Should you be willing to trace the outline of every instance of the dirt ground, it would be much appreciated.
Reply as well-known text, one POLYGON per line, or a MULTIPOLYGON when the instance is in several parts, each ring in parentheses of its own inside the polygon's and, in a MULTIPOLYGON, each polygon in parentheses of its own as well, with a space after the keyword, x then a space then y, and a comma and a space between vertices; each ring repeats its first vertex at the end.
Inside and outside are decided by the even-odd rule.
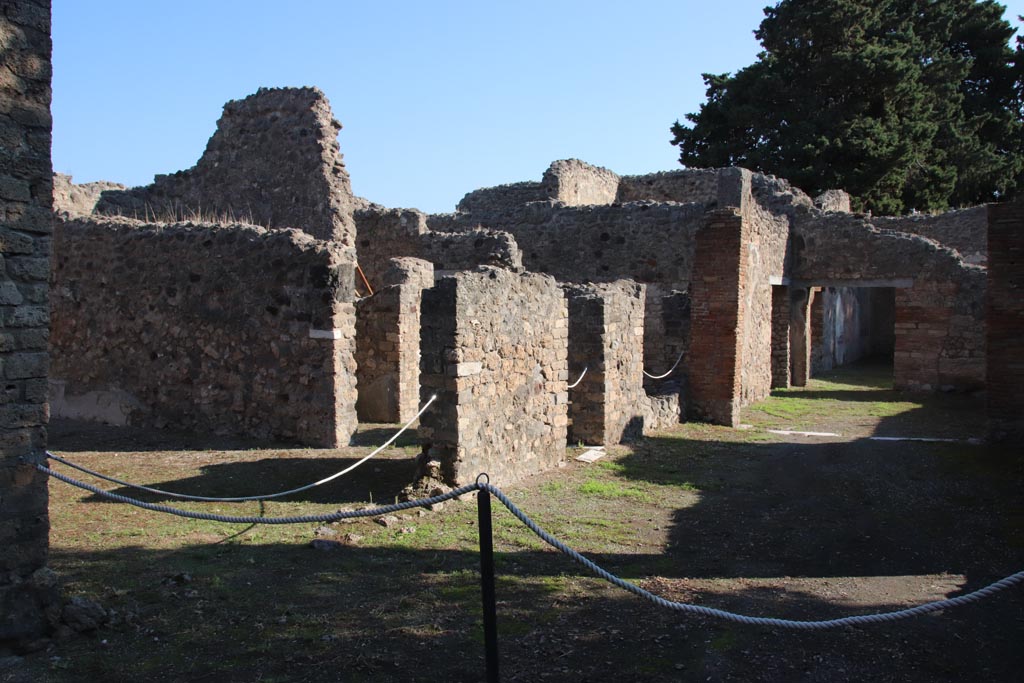
MULTIPOLYGON (((893 610, 972 591, 1024 567, 1024 462, 1018 446, 996 448, 967 441, 985 433, 981 396, 918 396, 889 390, 885 367, 862 367, 815 380, 807 389, 783 391, 744 412, 744 430, 688 423, 610 452, 595 464, 578 463, 568 448, 564 467, 505 488, 511 498, 546 529, 606 568, 664 597, 760 616, 818 619, 893 610), (950 442, 873 441, 878 436, 938 437, 950 442), (781 435, 768 429, 832 432, 837 436, 781 435)), ((55 481, 51 484, 51 565, 65 580, 68 594, 94 598, 111 611, 111 623, 92 633, 67 637, 0 670, 2 683, 90 681, 480 681, 483 673, 475 501, 468 498, 437 510, 404 512, 385 526, 373 520, 325 525, 247 527, 190 521, 119 505, 55 481)), ((603 582, 540 542, 499 506, 494 513, 502 681, 1020 681, 1024 673, 1024 587, 1013 588, 977 604, 882 625, 813 632, 746 626, 665 611, 603 582)), ((206 495, 262 493, 301 485, 347 466, 386 438, 392 428, 372 425, 360 433, 357 447, 325 451, 59 422, 51 430, 51 448, 63 456, 130 481, 206 495)), ((333 484, 280 502, 236 504, 182 503, 181 508, 234 514, 293 515, 391 502, 411 475, 414 437, 333 484)), ((168 498, 141 493, 141 499, 179 505, 168 498)))

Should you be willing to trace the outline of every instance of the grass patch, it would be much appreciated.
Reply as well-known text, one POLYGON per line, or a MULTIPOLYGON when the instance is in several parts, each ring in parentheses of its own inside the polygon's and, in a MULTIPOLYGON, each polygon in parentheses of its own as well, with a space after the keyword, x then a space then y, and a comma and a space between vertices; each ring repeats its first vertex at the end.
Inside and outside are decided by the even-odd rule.
POLYGON ((623 498, 644 502, 648 502, 652 499, 649 493, 634 487, 628 487, 612 481, 590 479, 577 486, 578 493, 588 496, 596 496, 604 498, 623 498))

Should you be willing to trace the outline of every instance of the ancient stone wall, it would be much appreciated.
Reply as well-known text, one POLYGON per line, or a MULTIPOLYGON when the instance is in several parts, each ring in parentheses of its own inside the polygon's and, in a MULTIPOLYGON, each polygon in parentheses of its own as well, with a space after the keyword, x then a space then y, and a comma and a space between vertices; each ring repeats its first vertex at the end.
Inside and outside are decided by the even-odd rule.
POLYGON ((419 410, 420 308, 422 290, 434 286, 433 266, 429 262, 412 258, 395 258, 383 276, 384 287, 357 302, 356 362, 358 395, 357 413, 360 420, 370 422, 404 423, 412 419, 419 410))
POLYGON ((554 161, 543 176, 542 182, 548 198, 568 206, 607 205, 616 201, 620 179, 618 175, 608 169, 591 165, 576 159, 554 161))
POLYGON ((109 422, 287 439, 312 445, 332 447, 347 444, 355 426, 353 265, 346 249, 294 230, 270 231, 253 226, 149 225, 125 219, 79 219, 60 224, 55 234, 51 340, 54 413, 75 417, 105 418, 109 422))
POLYGON ((528 181, 480 189, 467 193, 457 205, 457 211, 463 213, 481 213, 485 214, 505 211, 529 202, 544 201, 549 200, 548 189, 542 182, 528 181))
POLYGON ((895 286, 895 325, 894 384, 899 388, 926 390, 978 388, 985 380, 985 324, 984 303, 986 274, 984 268, 964 263, 957 253, 919 236, 878 229, 860 217, 831 214, 800 223, 795 231, 793 279, 830 286, 895 286))
POLYGON ((1018 202, 992 205, 988 206, 988 282, 987 311, 989 323, 987 337, 987 406, 990 422, 990 435, 993 439, 1019 443, 1024 436, 1024 269, 1022 259, 1024 255, 1024 203, 1018 202))
MULTIPOLYGON (((570 443, 580 442, 593 445, 615 444, 637 438, 645 433, 665 426, 661 413, 652 410, 651 401, 643 387, 644 287, 628 280, 607 284, 571 285, 566 287, 569 304, 569 353, 570 381, 575 382, 585 368, 586 372, 574 388, 569 389, 570 443)), ((671 422, 679 423, 678 411, 671 422)))
POLYGON ((946 247, 956 250, 966 263, 981 265, 986 264, 987 244, 987 211, 985 205, 950 211, 935 215, 920 214, 900 217, 875 217, 870 220, 876 227, 918 235, 931 239, 946 247))
POLYGON ((684 290, 688 287, 693 260, 693 236, 703 222, 704 208, 699 205, 638 203, 625 205, 566 207, 551 203, 535 202, 488 214, 458 214, 431 218, 431 226, 460 231, 483 227, 510 233, 522 251, 523 265, 530 271, 551 274, 562 282, 605 281, 628 278, 647 283, 658 283, 684 290))
POLYGON ((49 531, 47 477, 34 469, 34 464, 45 461, 47 409, 48 270, 52 228, 51 97, 50 0, 25 0, 17 3, 5 3, 0 16, 0 41, 4 46, 0 93, 0 218, 0 362, 4 382, 3 403, 0 407, 0 655, 9 645, 28 646, 55 624, 60 612, 59 589, 52 573, 46 567, 49 531))
POLYGON ((640 201, 691 203, 699 203, 705 205, 717 204, 720 169, 688 169, 684 170, 661 172, 643 175, 621 176, 616 201, 622 203, 640 201))
POLYGON ((851 198, 849 194, 843 190, 833 189, 829 189, 813 199, 815 208, 825 212, 838 212, 847 213, 851 212, 851 198))
POLYGON ((481 265, 493 265, 515 270, 522 269, 522 256, 514 238, 509 234, 493 230, 471 229, 464 232, 446 232, 430 229, 427 215, 413 209, 383 209, 372 208, 357 211, 355 215, 359 236, 357 248, 358 262, 373 288, 382 287, 384 275, 390 267, 390 260, 396 257, 411 257, 428 261, 438 270, 466 270, 481 265))
POLYGON ((456 273, 439 279, 435 287, 423 292, 421 339, 422 401, 436 392, 439 400, 420 419, 419 435, 425 446, 423 475, 440 479, 450 487, 474 481, 480 472, 488 472, 491 482, 502 486, 530 474, 556 466, 565 455, 568 415, 567 367, 568 315, 564 294, 552 277, 535 274, 522 274, 484 266, 476 271, 456 273))
POLYGON ((337 140, 341 125, 333 116, 326 96, 316 88, 262 88, 245 99, 228 102, 202 157, 193 168, 168 175, 158 175, 152 185, 129 190, 104 192, 96 211, 148 220, 205 220, 212 218, 251 223, 270 228, 297 228, 323 240, 335 240, 347 246, 354 246, 355 236, 354 210, 366 203, 353 197, 337 140))
POLYGON ((56 172, 53 176, 54 190, 54 196, 53 209, 55 213, 70 217, 82 217, 91 215, 104 192, 109 190, 122 191, 129 189, 123 185, 104 181, 80 184, 73 183, 72 176, 56 172))

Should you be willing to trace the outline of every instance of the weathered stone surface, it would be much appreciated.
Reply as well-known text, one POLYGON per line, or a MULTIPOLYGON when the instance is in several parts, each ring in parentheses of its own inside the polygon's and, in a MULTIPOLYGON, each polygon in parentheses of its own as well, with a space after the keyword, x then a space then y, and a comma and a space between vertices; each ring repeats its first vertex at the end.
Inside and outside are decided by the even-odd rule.
POLYGON ((62 222, 56 234, 53 307, 52 376, 64 382, 64 401, 94 392, 126 392, 132 400, 125 402, 128 423, 275 437, 328 447, 347 444, 355 426, 355 328, 352 251, 293 230, 271 231, 253 226, 155 225, 95 218, 62 222))
POLYGON ((575 382, 586 369, 578 384, 569 390, 571 428, 569 441, 597 445, 614 444, 635 439, 647 432, 679 422, 678 399, 674 416, 664 412, 660 401, 654 410, 644 388, 643 364, 644 312, 645 287, 629 281, 619 281, 609 284, 571 285, 566 287, 569 304, 569 365, 571 382, 575 382))
POLYGON ((124 191, 129 188, 121 184, 104 181, 80 184, 73 183, 72 176, 56 172, 53 179, 54 187, 54 212, 69 217, 82 217, 91 215, 104 192, 109 190, 116 191, 124 191))
POLYGON ((46 347, 31 344, 32 339, 45 341, 48 322, 46 299, 48 271, 40 266, 49 258, 52 217, 52 194, 51 135, 50 0, 24 0, 5 4, 0 16, 0 37, 4 50, 4 75, 0 88, 0 235, 0 362, 4 375, 0 419, 0 650, 38 640, 53 626, 52 611, 60 596, 55 582, 43 581, 48 549, 47 477, 33 468, 45 447, 46 398, 38 389, 40 379, 46 382, 46 347))
POLYGON ((986 307, 988 320, 987 337, 987 409, 990 421, 989 432, 992 439, 1018 443, 1024 436, 1024 269, 1022 265, 1024 254, 1024 204, 1017 202, 991 205, 988 209, 988 234, 987 238, 989 273, 986 307))
POLYGON ((372 207, 355 212, 359 236, 357 250, 360 265, 373 288, 378 288, 386 284, 384 279, 395 257, 411 257, 430 262, 436 270, 468 270, 480 265, 492 265, 514 270, 522 270, 522 256, 514 239, 508 233, 477 228, 457 233, 433 230, 428 226, 427 215, 412 209, 384 209, 372 207))
POLYGON ((439 401, 421 417, 419 432, 424 445, 423 474, 427 475, 429 461, 437 461, 436 473, 449 487, 474 481, 479 473, 487 471, 492 481, 501 485, 555 466, 564 456, 567 432, 567 305, 562 291, 551 277, 534 274, 519 274, 489 266, 441 278, 434 288, 424 291, 421 336, 421 400, 437 392, 439 401))
POLYGON ((554 161, 542 177, 542 185, 547 193, 547 198, 568 206, 607 205, 616 201, 621 177, 608 169, 591 165, 577 159, 554 161))
POLYGON ((412 258, 392 259, 382 279, 390 284, 357 302, 357 342, 356 353, 358 400, 356 408, 360 420, 371 422, 408 422, 419 410, 420 307, 422 290, 434 286, 433 266, 429 262, 412 258))
POLYGON ((334 118, 325 94, 316 88, 264 88, 241 100, 228 102, 205 151, 194 168, 156 177, 152 185, 127 191, 105 190, 96 207, 97 212, 148 220, 171 221, 224 219, 229 222, 247 222, 270 228, 297 228, 323 240, 336 240, 349 247, 355 244, 354 210, 366 203, 353 197, 349 178, 336 139, 342 125, 334 118))

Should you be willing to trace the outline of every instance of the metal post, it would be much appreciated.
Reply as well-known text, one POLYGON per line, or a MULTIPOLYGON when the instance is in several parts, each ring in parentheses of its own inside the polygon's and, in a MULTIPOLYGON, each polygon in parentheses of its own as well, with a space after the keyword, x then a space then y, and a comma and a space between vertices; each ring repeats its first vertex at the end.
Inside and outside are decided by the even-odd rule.
MULTIPOLYGON (((483 619, 487 683, 499 683, 498 665, 498 638, 497 634, 495 582, 490 494, 486 488, 479 488, 478 493, 478 527, 480 552, 483 619)), ((477 480, 478 484, 487 475, 480 475, 477 480)))

